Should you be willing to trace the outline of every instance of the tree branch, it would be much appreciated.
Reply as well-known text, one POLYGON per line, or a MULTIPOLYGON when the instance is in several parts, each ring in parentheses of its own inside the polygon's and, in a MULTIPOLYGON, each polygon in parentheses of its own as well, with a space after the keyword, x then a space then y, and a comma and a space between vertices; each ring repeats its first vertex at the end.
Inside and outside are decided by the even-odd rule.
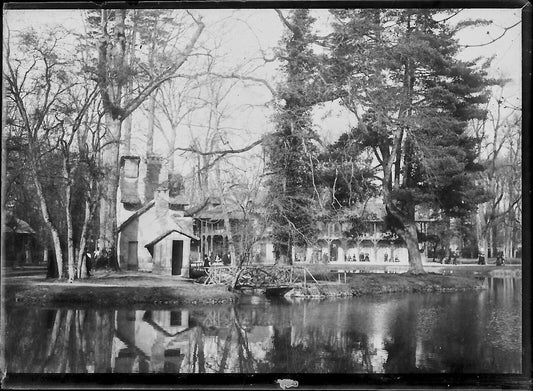
POLYGON ((293 25, 285 18, 283 14, 279 9, 275 9, 275 11, 278 15, 283 24, 290 30, 295 34, 298 34, 300 30, 293 25))
POLYGON ((188 148, 183 148, 179 147, 175 148, 175 151, 179 150, 181 151, 190 152, 198 154, 202 156, 226 154, 236 154, 240 153, 245 152, 252 149, 258 145, 264 142, 268 136, 262 138, 245 147, 238 149, 232 149, 220 150, 205 152, 202 151, 197 148, 190 147, 188 148))
POLYGON ((499 35, 499 36, 495 38, 488 42, 482 44, 470 45, 458 45, 465 48, 480 47, 486 46, 495 42, 503 37, 507 32, 509 30, 521 23, 521 21, 519 21, 514 24, 510 26, 502 28, 505 30, 499 35))

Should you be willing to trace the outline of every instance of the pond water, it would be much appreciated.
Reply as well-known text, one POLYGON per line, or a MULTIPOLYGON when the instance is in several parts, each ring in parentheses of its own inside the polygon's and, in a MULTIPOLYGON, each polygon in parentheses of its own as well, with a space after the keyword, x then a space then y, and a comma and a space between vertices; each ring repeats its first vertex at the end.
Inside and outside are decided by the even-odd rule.
POLYGON ((6 309, 5 356, 9 372, 58 373, 85 373, 104 372, 127 373, 261 373, 280 372, 299 373, 521 373, 521 328, 521 279, 492 278, 486 280, 487 289, 482 291, 424 295, 420 294, 391 295, 330 300, 290 302, 283 299, 269 299, 258 296, 244 296, 238 304, 210 306, 181 307, 171 310, 94 310, 71 308, 53 309, 12 307, 6 309))

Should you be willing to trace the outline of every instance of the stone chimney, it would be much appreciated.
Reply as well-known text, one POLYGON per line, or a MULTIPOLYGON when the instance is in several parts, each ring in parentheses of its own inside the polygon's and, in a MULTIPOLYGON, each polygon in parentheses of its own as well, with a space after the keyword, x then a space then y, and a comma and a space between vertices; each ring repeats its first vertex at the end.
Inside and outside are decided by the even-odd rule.
POLYGON ((155 206, 156 216, 162 216, 169 213, 169 195, 168 186, 164 185, 160 185, 154 192, 155 206))
POLYGON ((137 156, 122 156, 121 159, 120 192, 121 196, 120 199, 126 209, 131 208, 135 208, 139 206, 141 202, 138 193, 138 188, 139 166, 140 158, 137 156))
POLYGON ((162 165, 162 159, 159 155, 151 154, 146 156, 146 175, 144 179, 145 189, 145 202, 148 202, 154 199, 154 192, 158 189, 160 182, 160 176, 162 165))
POLYGON ((185 194, 185 189, 183 177, 178 173, 174 172, 168 174, 168 183, 169 195, 170 209, 176 211, 180 211, 182 215, 186 206, 190 204, 185 194))

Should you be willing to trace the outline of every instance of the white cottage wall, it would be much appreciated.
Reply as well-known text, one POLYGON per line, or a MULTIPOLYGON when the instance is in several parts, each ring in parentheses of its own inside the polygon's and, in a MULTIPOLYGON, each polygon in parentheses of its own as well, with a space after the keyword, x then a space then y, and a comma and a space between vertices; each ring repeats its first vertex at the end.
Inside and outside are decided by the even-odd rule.
POLYGON ((178 240, 183 242, 182 264, 180 276, 185 277, 189 277, 190 255, 190 238, 178 232, 172 232, 154 245, 154 251, 153 270, 161 273, 170 275, 172 272, 172 251, 173 241, 178 240))

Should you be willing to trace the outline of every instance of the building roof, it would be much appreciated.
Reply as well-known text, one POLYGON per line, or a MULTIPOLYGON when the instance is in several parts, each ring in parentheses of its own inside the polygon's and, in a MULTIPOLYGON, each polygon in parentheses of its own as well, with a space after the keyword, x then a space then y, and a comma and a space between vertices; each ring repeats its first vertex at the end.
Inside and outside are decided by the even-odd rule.
MULTIPOLYGON (((193 217, 201 219, 218 220, 223 220, 225 216, 224 210, 222 205, 218 205, 214 206, 211 206, 199 211, 199 212, 193 214, 193 217)), ((241 210, 233 209, 227 210, 228 218, 233 219, 244 219, 244 214, 241 210)))
POLYGON ((120 225, 118 229, 118 233, 119 232, 126 227, 129 223, 143 214, 155 205, 155 200, 152 200, 146 204, 142 207, 136 211, 122 223, 120 225))
MULTIPOLYGON (((354 211, 359 215, 363 217, 368 221, 382 221, 386 214, 386 209, 383 202, 383 199, 379 197, 372 197, 365 202, 357 205, 354 211)), ((418 222, 426 222, 435 221, 435 218, 430 217, 431 211, 421 206, 418 206, 415 211, 415 220, 418 222)))
POLYGON ((165 231, 150 242, 144 246, 147 248, 154 245, 172 233, 175 232, 182 234, 191 238, 192 239, 199 240, 199 238, 192 233, 185 230, 183 229, 173 228, 166 231, 165 231))
POLYGON ((169 196, 169 204, 180 205, 189 205, 189 201, 185 195, 181 194, 180 195, 174 196, 173 197, 169 196))
POLYGON ((35 232, 30 226, 28 223, 20 219, 11 216, 6 219, 5 230, 6 233, 27 234, 35 234, 35 232))

